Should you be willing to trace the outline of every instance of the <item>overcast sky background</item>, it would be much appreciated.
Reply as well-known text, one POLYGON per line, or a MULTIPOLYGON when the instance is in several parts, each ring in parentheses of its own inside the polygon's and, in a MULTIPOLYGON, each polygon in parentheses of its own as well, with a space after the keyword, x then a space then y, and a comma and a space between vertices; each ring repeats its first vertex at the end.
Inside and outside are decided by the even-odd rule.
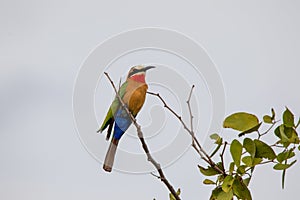
MULTIPOLYGON (((84 149, 77 135, 73 118, 72 103, 73 86, 82 62, 97 45, 109 37, 120 32, 138 27, 153 26, 176 30, 194 39, 204 47, 217 66, 223 80, 226 93, 226 114, 238 111, 246 111, 254 113, 261 117, 273 106, 280 114, 286 105, 298 116, 300 115, 299 69, 300 39, 300 3, 296 1, 226 1, 187 1, 179 3, 172 1, 68 1, 0 0, 0 167, 0 198, 9 200, 66 199, 153 199, 162 200, 168 198, 168 192, 162 183, 150 175, 134 175, 115 172, 110 174, 104 173, 100 165, 84 149)), ((281 191, 281 174, 272 170, 271 165, 257 169, 250 187, 254 199, 293 199, 298 196, 300 174, 298 162, 287 174, 286 189, 281 191)), ((199 161, 191 149, 177 162, 165 170, 167 176, 176 188, 182 188, 182 199, 208 199, 212 187, 202 185, 203 178, 196 167, 199 161)))

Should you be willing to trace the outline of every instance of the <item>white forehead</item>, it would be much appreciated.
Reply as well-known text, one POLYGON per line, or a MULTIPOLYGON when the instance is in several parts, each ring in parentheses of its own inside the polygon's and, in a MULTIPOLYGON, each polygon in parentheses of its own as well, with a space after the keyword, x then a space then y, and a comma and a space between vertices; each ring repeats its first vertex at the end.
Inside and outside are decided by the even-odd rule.
POLYGON ((139 66, 134 66, 134 68, 139 70, 144 68, 144 66, 142 65, 137 65, 139 66))

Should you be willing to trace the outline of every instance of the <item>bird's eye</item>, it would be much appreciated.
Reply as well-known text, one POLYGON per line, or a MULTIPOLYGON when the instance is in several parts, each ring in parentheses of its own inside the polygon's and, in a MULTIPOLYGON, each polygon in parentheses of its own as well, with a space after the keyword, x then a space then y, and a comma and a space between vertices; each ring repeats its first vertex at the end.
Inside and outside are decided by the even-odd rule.
POLYGON ((128 76, 129 77, 139 72, 139 70, 135 68, 131 69, 131 70, 128 76))

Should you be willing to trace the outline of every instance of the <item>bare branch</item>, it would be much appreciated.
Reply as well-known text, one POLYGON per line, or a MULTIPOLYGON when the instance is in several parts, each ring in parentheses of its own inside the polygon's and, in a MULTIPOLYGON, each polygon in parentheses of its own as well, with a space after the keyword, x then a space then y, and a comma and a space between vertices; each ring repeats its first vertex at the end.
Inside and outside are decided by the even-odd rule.
POLYGON ((141 131, 141 126, 138 124, 136 120, 123 101, 120 96, 113 82, 107 72, 104 72, 105 76, 106 75, 110 82, 116 94, 116 96, 121 104, 122 106, 130 117, 131 120, 136 128, 140 141, 142 144, 143 149, 147 156, 148 161, 151 162, 156 169, 159 174, 160 180, 164 183, 176 200, 180 200, 180 198, 176 192, 173 187, 169 182, 165 176, 163 171, 161 168, 160 164, 154 160, 144 139, 142 129, 141 131))
POLYGON ((161 177, 157 175, 152 172, 150 174, 155 177, 159 179, 161 179, 161 177))
POLYGON ((120 77, 118 86, 118 90, 120 90, 122 78, 120 77))
MULTIPOLYGON (((187 102, 186 102, 188 106, 190 117, 190 129, 193 136, 195 135, 194 132, 193 124, 193 120, 194 116, 193 117, 190 101, 191 101, 192 93, 194 88, 194 84, 191 88, 189 96, 187 102)), ((194 145, 195 141, 194 142, 194 137, 192 137, 192 146, 194 145)))
MULTIPOLYGON (((179 120, 183 127, 191 136, 194 142, 194 144, 192 144, 192 146, 203 160, 220 173, 224 174, 225 173, 224 170, 220 169, 212 160, 211 158, 206 152, 203 148, 200 143, 196 137, 193 133, 191 129, 190 130, 184 121, 183 121, 181 116, 176 113, 172 108, 168 106, 164 99, 161 97, 159 93, 147 92, 149 94, 155 96, 160 99, 163 104, 164 107, 168 110, 179 120)), ((192 91, 191 89, 190 96, 191 96, 192 91)), ((189 104, 190 104, 189 100, 188 103, 189 104)))

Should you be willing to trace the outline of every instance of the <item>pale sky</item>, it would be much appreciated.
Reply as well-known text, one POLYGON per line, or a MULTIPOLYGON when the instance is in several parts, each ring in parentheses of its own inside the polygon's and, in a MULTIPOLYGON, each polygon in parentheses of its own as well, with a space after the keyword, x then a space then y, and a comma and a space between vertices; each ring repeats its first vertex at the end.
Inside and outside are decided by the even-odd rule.
MULTIPOLYGON (((300 32, 300 3, 296 1, 210 1, 193 1, 185 2, 163 1, 112 1, 108 2, 100 1, 2 1, 0 3, 0 120, 0 199, 12 200, 89 199, 151 199, 164 200, 168 198, 168 192, 164 185, 154 177, 146 173, 136 174, 114 171, 109 174, 102 171, 102 165, 87 152, 79 138, 73 116, 72 101, 74 84, 81 66, 90 53, 102 42, 114 35, 124 31, 144 27, 159 27, 177 31, 191 38, 202 46, 214 63, 222 79, 225 90, 225 114, 229 114, 238 111, 245 111, 257 114, 260 119, 273 107, 280 113, 286 105, 299 117, 300 113, 300 95, 298 85, 299 74, 300 32)), ((197 164, 203 163, 196 155, 194 151, 190 149, 178 160, 164 170, 166 175, 175 188, 181 187, 183 199, 208 199, 213 188, 202 184, 204 178, 198 170, 197 164)), ((272 170, 272 166, 258 167, 250 185, 253 199, 293 199, 298 196, 298 183, 300 179, 299 162, 286 174, 286 189, 281 190, 281 174, 272 170)), ((158 58, 170 61, 162 64, 171 66, 177 59, 155 52, 144 52, 140 57, 138 53, 118 62, 108 71, 117 83, 120 76, 125 77, 129 67, 125 63, 157 63, 158 58)), ((198 95, 195 100, 199 109, 198 120, 200 130, 209 130, 206 117, 211 118, 212 107, 209 103, 209 91, 205 89, 203 79, 198 82, 198 95)), ((147 96, 147 101, 138 119, 149 131, 147 122, 160 123, 150 116, 162 115, 166 127, 178 125, 168 113, 156 106, 151 105, 152 100, 147 96)), ((101 80, 95 96, 95 115, 100 124, 110 103, 113 93, 109 84, 101 80), (101 87, 105 88, 107 95, 103 100, 101 87)), ((140 144, 135 143, 134 136, 125 136, 121 147, 130 152, 140 151, 140 144)), ((163 148, 170 138, 165 135, 158 140, 152 135, 148 135, 150 148, 163 148)), ((159 73, 164 76, 162 66, 147 74, 147 80, 157 82, 159 73)), ((104 156, 107 146, 100 146, 98 157, 104 156)), ((225 130, 222 134, 231 139, 235 133, 225 130)), ((171 102, 176 105, 177 99, 167 90, 171 102)), ((193 73, 187 83, 192 85, 196 78, 193 73)), ((98 135, 97 139, 104 144, 104 136, 98 135)), ((178 73, 185 77, 189 74, 176 69, 178 73)), ((122 166, 123 156, 115 166, 122 166)), ((154 90, 160 88, 154 84, 149 89, 154 90)))

